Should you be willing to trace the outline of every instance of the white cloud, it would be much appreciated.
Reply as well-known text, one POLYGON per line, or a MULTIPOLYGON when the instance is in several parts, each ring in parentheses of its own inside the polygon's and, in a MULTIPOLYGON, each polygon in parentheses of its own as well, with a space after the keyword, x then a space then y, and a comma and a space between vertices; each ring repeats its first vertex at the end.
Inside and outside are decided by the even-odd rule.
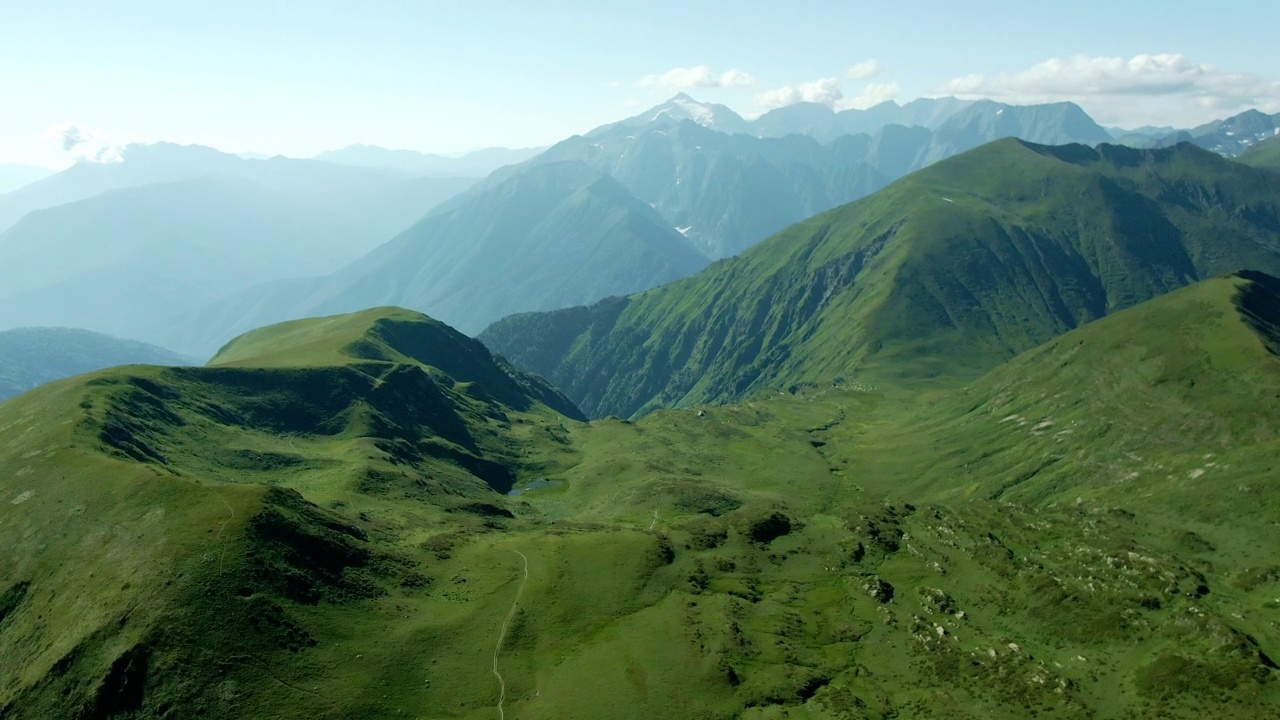
POLYGON ((868 79, 882 75, 890 71, 887 66, 875 59, 870 59, 857 64, 848 69, 846 75, 849 79, 856 80, 863 80, 868 79))
POLYGON ((897 98, 901 93, 899 85, 895 83, 868 83, 858 96, 841 101, 836 106, 836 110, 855 109, 865 109, 897 98))
POLYGON ((676 89, 680 90, 736 87, 747 86, 755 83, 755 78, 747 72, 734 68, 717 75, 707 65, 687 68, 674 68, 664 73, 647 75, 636 82, 637 87, 656 89, 676 89))
POLYGON ((1256 107, 1268 112, 1280 111, 1280 83, 1249 74, 1228 72, 1208 64, 1197 63, 1180 54, 1138 55, 1131 58, 1080 56, 1050 59, 1021 72, 986 75, 977 74, 954 78, 938 88, 937 94, 971 98, 988 98, 1013 103, 1027 104, 1070 100, 1078 103, 1103 123, 1191 125, 1256 107))
POLYGON ((823 104, 833 107, 844 97, 838 79, 833 77, 795 85, 787 86, 760 93, 755 96, 755 102, 767 110, 803 102, 811 102, 823 104))
POLYGON ((720 76, 720 85, 723 87, 742 87, 751 85, 755 83, 756 79, 750 74, 735 68, 731 68, 720 76))
POLYGON ((77 162, 91 162, 106 163, 122 161, 122 147, 111 142, 110 134, 104 132, 85 128, 74 122, 67 122, 50 128, 45 134, 45 138, 77 162))

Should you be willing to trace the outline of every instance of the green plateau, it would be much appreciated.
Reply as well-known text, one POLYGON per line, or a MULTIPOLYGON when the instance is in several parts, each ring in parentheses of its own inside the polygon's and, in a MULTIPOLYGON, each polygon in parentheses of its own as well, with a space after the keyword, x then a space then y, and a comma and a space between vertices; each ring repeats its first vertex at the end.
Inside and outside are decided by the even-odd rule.
MULTIPOLYGON (((1275 479, 1280 395, 1280 280, 1256 271, 1203 280, 1159 275, 1177 289, 1145 302, 1128 295, 1082 325, 1013 354, 1030 332, 974 357, 1012 356, 967 382, 904 385, 843 377, 743 390, 736 403, 658 410, 633 421, 610 417, 590 422, 561 392, 439 322, 393 307, 262 328, 231 342, 203 369, 130 365, 55 382, 0 404, 0 687, 0 718, 125 718, 1108 718, 1273 718, 1280 703, 1280 540, 1275 479)), ((784 261, 776 243, 742 262, 784 261)), ((999 150, 1045 157, 1042 150, 1007 142, 999 150)), ((1224 243, 1247 226, 1225 222, 1224 243)))

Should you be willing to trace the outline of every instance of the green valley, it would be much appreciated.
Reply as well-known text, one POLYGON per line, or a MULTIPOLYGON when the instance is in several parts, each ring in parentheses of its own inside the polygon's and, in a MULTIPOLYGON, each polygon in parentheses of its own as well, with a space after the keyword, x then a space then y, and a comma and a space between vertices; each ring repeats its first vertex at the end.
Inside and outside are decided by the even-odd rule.
POLYGON ((0 698, 3 717, 495 717, 548 718, 749 717, 1266 717, 1276 705, 1280 571, 1272 466, 1280 406, 1280 280, 1254 273, 1209 280, 1093 322, 1016 357, 963 388, 914 391, 841 379, 752 394, 738 404, 657 411, 635 422, 611 418, 586 423, 563 395, 452 330, 415 313, 387 308, 266 328, 233 341, 205 368, 124 368, 61 381, 0 405, 0 537, 18 561, 0 569, 0 644, 5 672, 0 698))
POLYGON ((1271 4, 1257 0, 1219 9, 1169 3, 841 3, 774 7, 703 3, 230 3, 10 3, 0 14, 0 680, 0 720, 1280 720, 1280 77, 1271 4))

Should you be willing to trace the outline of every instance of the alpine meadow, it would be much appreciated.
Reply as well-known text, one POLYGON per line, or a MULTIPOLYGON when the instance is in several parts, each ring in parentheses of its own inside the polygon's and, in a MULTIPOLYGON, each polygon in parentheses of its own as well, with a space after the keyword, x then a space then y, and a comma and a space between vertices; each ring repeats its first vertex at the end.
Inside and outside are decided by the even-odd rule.
POLYGON ((930 0, 905 8, 812 0, 789 8, 667 1, 629 8, 579 0, 554 5, 228 2, 201 8, 147 1, 117 7, 77 0, 0 11, 0 231, 0 720, 551 720, 1280 719, 1280 61, 1274 52, 1275 7, 1251 0, 1228 16, 1172 0, 1158 12, 1088 0, 1063 8, 996 2, 965 8, 930 0))

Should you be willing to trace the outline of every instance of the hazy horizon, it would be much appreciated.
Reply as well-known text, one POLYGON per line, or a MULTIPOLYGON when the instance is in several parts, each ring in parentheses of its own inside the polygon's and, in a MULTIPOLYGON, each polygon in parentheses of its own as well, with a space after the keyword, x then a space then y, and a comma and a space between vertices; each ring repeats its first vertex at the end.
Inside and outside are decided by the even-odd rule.
POLYGON ((385 2, 349 8, 237 1, 197 10, 142 2, 108 10, 83 0, 8 9, 0 34, 0 62, 19 71, 0 76, 7 112, 0 120, 0 162, 64 168, 74 159, 130 143, 170 142, 211 146, 227 152, 306 157, 357 143, 455 156, 482 147, 539 147, 641 111, 683 91, 750 116, 799 101, 821 102, 838 110, 947 95, 1023 104, 1075 101, 1104 126, 1192 126, 1251 108, 1280 112, 1280 61, 1271 50, 1274 7, 1262 1, 1237 4, 1232 13, 1209 14, 1188 2, 1165 3, 1158 14, 1091 0, 1056 9, 987 1, 963 8, 932 0, 887 7, 855 8, 824 0, 787 11, 751 3, 727 9, 665 1, 608 11, 580 1, 540 10, 494 2, 457 7, 429 4, 412 8, 385 2), (63 142, 70 126, 81 143, 63 142))

